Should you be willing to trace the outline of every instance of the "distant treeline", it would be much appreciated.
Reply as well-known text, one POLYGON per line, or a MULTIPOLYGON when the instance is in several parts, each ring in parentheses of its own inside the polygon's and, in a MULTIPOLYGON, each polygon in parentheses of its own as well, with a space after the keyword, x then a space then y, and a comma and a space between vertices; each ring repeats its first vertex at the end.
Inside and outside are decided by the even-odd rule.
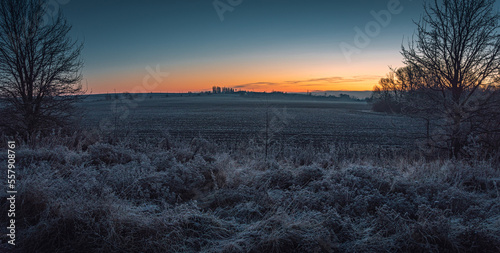
POLYGON ((236 93, 234 88, 225 87, 213 86, 212 88, 212 92, 213 94, 228 93, 236 93))
POLYGON ((347 94, 329 95, 325 92, 324 94, 313 94, 312 92, 302 93, 289 93, 281 91, 263 92, 248 91, 244 90, 227 87, 213 86, 212 90, 199 92, 175 93, 131 93, 127 92, 119 93, 108 93, 104 94, 106 100, 110 100, 125 99, 133 100, 137 99, 141 97, 151 98, 158 97, 158 95, 167 97, 172 96, 172 97, 183 96, 197 96, 217 94, 237 94, 241 96, 250 97, 273 96, 273 97, 280 96, 291 98, 304 98, 325 99, 329 99, 347 101, 371 101, 370 98, 366 99, 360 99, 356 97, 351 96, 347 94))

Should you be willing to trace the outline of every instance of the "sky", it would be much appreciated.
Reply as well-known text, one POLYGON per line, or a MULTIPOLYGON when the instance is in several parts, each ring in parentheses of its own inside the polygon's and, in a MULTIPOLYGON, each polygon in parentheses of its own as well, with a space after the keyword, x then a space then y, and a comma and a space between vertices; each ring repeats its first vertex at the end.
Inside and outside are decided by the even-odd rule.
POLYGON ((419 20, 422 12, 422 0, 354 0, 348 1, 296 0, 87 0, 52 0, 51 14, 61 12, 72 26, 70 37, 84 43, 84 48, 81 57, 84 63, 83 74, 83 85, 93 94, 112 92, 194 92, 210 90, 213 85, 252 91, 275 91, 296 92, 341 90, 346 91, 371 90, 389 71, 389 67, 402 67, 401 45, 413 35, 416 27, 413 21, 419 20))

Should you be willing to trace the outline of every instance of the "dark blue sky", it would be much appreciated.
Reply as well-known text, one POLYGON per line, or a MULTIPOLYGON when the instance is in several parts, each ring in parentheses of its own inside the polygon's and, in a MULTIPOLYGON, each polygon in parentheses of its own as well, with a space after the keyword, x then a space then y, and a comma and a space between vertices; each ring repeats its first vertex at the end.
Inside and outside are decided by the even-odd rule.
MULTIPOLYGON (((212 0, 171 0, 167 1, 153 0, 136 1, 128 0, 59 0, 64 15, 73 26, 72 36, 84 41, 85 47, 82 57, 85 63, 84 76, 94 93, 116 90, 128 90, 139 85, 148 73, 145 68, 159 65, 161 70, 170 73, 153 91, 181 91, 209 89, 213 85, 235 86, 258 90, 291 90, 301 91, 305 89, 336 90, 356 90, 371 89, 377 79, 388 72, 388 65, 396 66, 401 65, 400 48, 404 36, 409 37, 416 28, 411 19, 418 19, 422 11, 422 2, 414 0, 355 0, 351 1, 289 0, 244 0, 231 11, 225 12, 221 20, 212 0), (389 25, 381 28, 365 47, 347 59, 339 46, 343 42, 354 46, 355 27, 362 29, 375 18, 369 12, 388 11, 388 3, 397 4, 402 9, 401 13, 391 15, 389 25)), ((220 4, 230 6, 229 0, 220 0, 220 4)))

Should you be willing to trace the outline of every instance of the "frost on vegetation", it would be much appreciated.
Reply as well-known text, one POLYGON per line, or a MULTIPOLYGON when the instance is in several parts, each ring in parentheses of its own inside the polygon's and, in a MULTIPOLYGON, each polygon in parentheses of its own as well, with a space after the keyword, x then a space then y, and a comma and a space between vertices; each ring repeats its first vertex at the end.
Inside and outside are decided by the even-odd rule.
MULTIPOLYGON (((400 157, 382 161, 378 155, 368 157, 351 145, 337 145, 334 149, 314 150, 314 155, 300 155, 313 152, 307 148, 302 151, 289 146, 264 161, 263 154, 242 152, 220 148, 215 144, 198 139, 187 143, 170 142, 168 150, 162 145, 150 145, 148 151, 122 142, 113 144, 96 142, 84 150, 59 145, 54 147, 19 148, 19 161, 19 244, 24 252, 186 252, 443 252, 497 252, 500 248, 500 206, 499 185, 500 171, 494 163, 486 161, 405 160, 400 157), (357 158, 341 156, 343 146, 358 154, 357 158)), ((1 206, 5 209, 8 203, 2 198, 1 206)), ((7 222, 3 215, 2 222, 7 222)))

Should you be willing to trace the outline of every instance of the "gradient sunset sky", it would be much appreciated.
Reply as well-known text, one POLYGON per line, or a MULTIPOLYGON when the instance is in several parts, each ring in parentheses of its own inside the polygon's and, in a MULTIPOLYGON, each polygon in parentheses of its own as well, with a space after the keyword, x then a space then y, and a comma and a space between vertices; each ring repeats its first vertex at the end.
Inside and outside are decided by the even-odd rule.
POLYGON ((256 91, 279 91, 296 92, 338 90, 370 90, 389 70, 388 66, 397 67, 402 66, 401 43, 411 37, 415 30, 415 25, 412 20, 418 20, 422 12, 422 1, 413 0, 354 0, 350 1, 296 0, 136 0, 58 0, 59 8, 72 26, 71 37, 85 43, 82 58, 85 64, 83 71, 84 83, 93 94, 111 92, 181 92, 210 90, 213 85, 256 91), (380 26, 380 31, 373 30, 369 41, 347 60, 341 48, 341 42, 355 47, 356 27, 364 31, 367 24, 378 22, 370 12, 387 13, 389 4, 397 7, 400 13, 391 15, 390 23, 380 26), (152 76, 151 71, 168 72, 168 76, 152 76), (233 10, 224 12, 221 19, 220 10, 228 7, 233 10), (220 11, 215 10, 214 1, 220 11))

